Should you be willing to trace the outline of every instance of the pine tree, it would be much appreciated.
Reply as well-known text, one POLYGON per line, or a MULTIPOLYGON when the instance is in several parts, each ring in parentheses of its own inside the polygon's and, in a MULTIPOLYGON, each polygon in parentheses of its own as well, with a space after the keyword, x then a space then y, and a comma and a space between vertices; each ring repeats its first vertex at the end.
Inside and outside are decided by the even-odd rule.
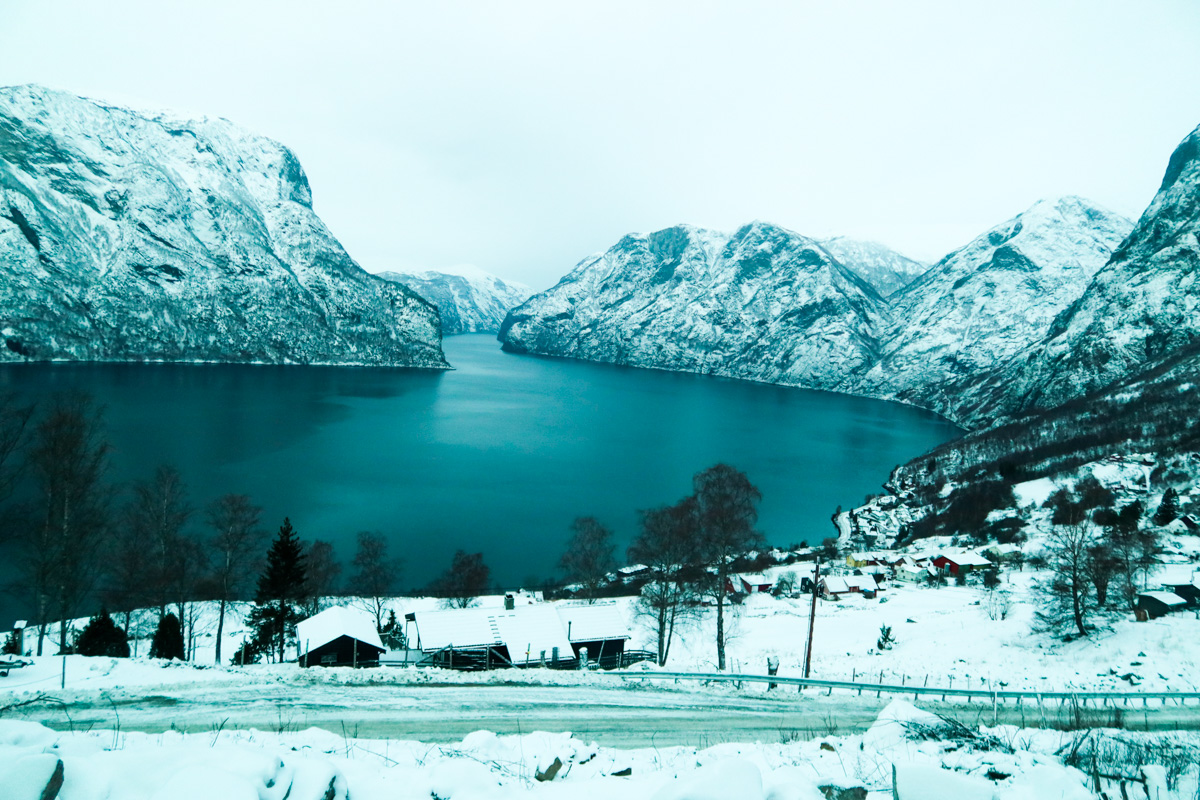
POLYGON ((130 653, 126 634, 115 624, 106 608, 102 608, 100 612, 92 618, 82 631, 75 643, 75 652, 80 655, 89 656, 128 657, 130 653))
POLYGON ((896 642, 893 632, 892 627, 885 624, 880 626, 880 634, 877 640, 877 649, 881 651, 886 650, 890 650, 896 642))
POLYGON ((256 598, 257 607, 251 612, 249 623, 256 629, 256 638, 269 643, 281 663, 285 657, 285 650, 295 624, 302 618, 301 607, 307 587, 306 560, 302 545, 288 518, 285 519, 268 553, 266 567, 258 582, 256 598))
POLYGON ((178 617, 169 612, 161 618, 152 640, 150 655, 151 658, 173 659, 184 660, 184 646, 181 626, 178 617))
POLYGON ((1177 491, 1173 488, 1168 488, 1164 493, 1159 506, 1153 518, 1154 525, 1161 527, 1165 526, 1179 517, 1178 498, 1177 491))
POLYGON ((20 647, 20 639, 16 630, 12 630, 9 634, 0 650, 0 655, 15 655, 19 656, 23 654, 20 647))

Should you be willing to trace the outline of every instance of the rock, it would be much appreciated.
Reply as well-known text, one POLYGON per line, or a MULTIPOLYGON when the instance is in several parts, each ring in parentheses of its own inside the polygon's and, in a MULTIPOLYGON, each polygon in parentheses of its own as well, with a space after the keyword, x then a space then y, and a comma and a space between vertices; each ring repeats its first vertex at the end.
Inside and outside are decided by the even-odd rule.
POLYGON ((867 789, 860 784, 847 785, 843 784, 819 784, 818 789, 826 800, 866 800, 867 796, 867 789))
POLYGON ((546 782, 554 780, 554 779, 563 766, 563 762, 557 756, 545 771, 535 770, 535 777, 538 782, 546 782))

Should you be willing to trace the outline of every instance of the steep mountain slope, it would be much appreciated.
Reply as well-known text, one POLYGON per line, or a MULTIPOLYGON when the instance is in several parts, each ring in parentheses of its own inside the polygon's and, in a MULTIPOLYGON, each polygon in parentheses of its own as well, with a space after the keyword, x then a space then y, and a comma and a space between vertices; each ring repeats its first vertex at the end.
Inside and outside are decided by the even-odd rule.
POLYGON ((312 210, 309 184, 295 155, 276 142, 244 132, 225 120, 177 120, 164 115, 145 115, 36 87, 0 88, 0 341, 0 359, 177 360, 294 363, 376 364, 444 367, 436 309, 413 293, 361 271, 312 210))
POLYGON ((1045 340, 968 387, 976 408, 1001 408, 1016 412, 1050 408, 1136 374, 1200 341, 1200 128, 1195 129, 1173 152, 1159 191, 1130 234, 1080 298, 1056 320, 1045 340))
POLYGON ((605 253, 584 260, 554 288, 535 296, 508 315, 499 334, 505 350, 565 356, 623 364, 708 373, 819 388, 845 388, 848 378, 876 358, 878 332, 886 323, 886 304, 868 284, 838 263, 815 241, 773 225, 755 222, 729 235, 682 225, 648 234, 629 234, 605 253))
POLYGON ((872 286, 882 297, 888 297, 906 286, 919 277, 929 268, 929 264, 913 260, 877 242, 852 239, 845 237, 836 237, 819 241, 821 245, 836 259, 872 286))
POLYGON ((1047 334, 1056 316, 1082 295, 1093 275, 1101 268, 1132 227, 1131 221, 1077 197, 1039 202, 1020 215, 992 229, 942 259, 918 279, 889 298, 894 320, 880 359, 859 382, 863 393, 902 399, 961 419, 959 383, 988 371, 1047 334))
POLYGON ((522 284, 505 281, 481 270, 464 268, 454 273, 429 270, 413 272, 380 272, 378 277, 407 286, 423 298, 437 306, 440 312, 443 334, 448 335, 466 333, 497 333, 508 311, 521 304, 533 294, 533 290, 522 284))

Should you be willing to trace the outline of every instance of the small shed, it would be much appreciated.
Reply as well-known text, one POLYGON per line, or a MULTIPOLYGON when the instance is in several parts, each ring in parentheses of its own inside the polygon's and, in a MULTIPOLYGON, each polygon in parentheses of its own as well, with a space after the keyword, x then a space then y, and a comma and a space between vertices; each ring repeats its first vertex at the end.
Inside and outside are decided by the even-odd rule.
POLYGON ((1194 581, 1177 583, 1164 583, 1162 587, 1163 591, 1172 593, 1184 600, 1189 607, 1200 607, 1200 586, 1194 581))
POLYGON ((942 553, 935 558, 933 563, 938 569, 943 570, 952 575, 965 574, 977 569, 982 569, 992 567, 992 562, 978 553, 970 552, 963 552, 959 553, 942 553))
POLYGON ((1144 611, 1150 619, 1154 619, 1185 607, 1187 601, 1172 592, 1160 591, 1148 591, 1138 595, 1135 609, 1144 611))
POLYGON ((373 618, 363 611, 343 606, 336 606, 325 610, 297 624, 297 640, 300 653, 298 661, 303 666, 358 666, 377 663, 381 654, 386 650, 375 627, 373 618))

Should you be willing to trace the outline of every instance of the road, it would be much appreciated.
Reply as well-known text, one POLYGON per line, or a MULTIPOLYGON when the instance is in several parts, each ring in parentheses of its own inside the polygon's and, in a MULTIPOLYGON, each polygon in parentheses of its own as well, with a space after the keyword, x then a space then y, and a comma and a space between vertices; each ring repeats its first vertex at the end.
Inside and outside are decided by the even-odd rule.
MULTIPOLYGON (((392 738, 438 743, 459 741, 469 732, 484 729, 504 734, 536 731, 570 731, 580 738, 615 747, 684 745, 702 747, 725 742, 767 742, 861 732, 869 727, 889 698, 788 693, 717 693, 694 690, 654 690, 634 686, 608 688, 523 685, 356 685, 213 687, 199 684, 160 690, 150 696, 118 692, 73 697, 66 705, 48 701, 18 710, 14 715, 55 728, 203 732, 222 727, 290 732, 314 726, 362 738, 392 738)), ((1120 722, 1135 730, 1200 729, 1200 707, 1169 705, 1162 707, 1120 709, 1120 722)), ((991 724, 994 715, 991 705, 920 703, 921 707, 950 715, 967 724, 991 724)), ((997 707, 998 722, 1037 727, 1042 720, 1035 705, 997 707)), ((1086 726, 1112 725, 1113 709, 1083 710, 1086 726)), ((1058 727, 1074 720, 1073 710, 1053 708, 1046 712, 1046 723, 1058 727)))

